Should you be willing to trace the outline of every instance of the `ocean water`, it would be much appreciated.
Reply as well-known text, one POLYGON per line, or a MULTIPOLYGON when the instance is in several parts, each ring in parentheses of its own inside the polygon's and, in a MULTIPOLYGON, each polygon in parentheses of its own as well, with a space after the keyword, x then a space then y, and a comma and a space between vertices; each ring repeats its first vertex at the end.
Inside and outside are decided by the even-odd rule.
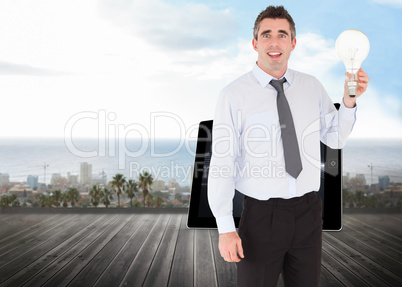
POLYGON ((373 183, 378 183, 378 176, 389 176, 391 181, 398 182, 402 182, 402 139, 348 139, 347 143, 343 151, 343 174, 349 172, 351 177, 353 177, 357 174, 364 174, 366 179, 367 184, 371 184, 371 171, 373 176, 373 183), (370 166, 373 166, 372 172, 370 166))
MULTIPOLYGON (((104 171, 107 175, 107 179, 111 180, 116 173, 122 173, 128 178, 136 179, 139 173, 146 170, 152 173, 155 178, 162 179, 167 183, 170 179, 174 179, 183 187, 189 185, 191 174, 191 168, 194 162, 196 142, 192 141, 188 142, 181 142, 177 140, 162 140, 148 141, 129 139, 122 141, 112 141, 92 139, 77 139, 70 143, 66 143, 63 138, 26 138, 22 139, 2 138, 0 142, 0 173, 8 173, 11 181, 21 182, 26 180, 28 175, 39 175, 39 183, 44 181, 44 167, 46 163, 46 182, 49 183, 53 173, 59 173, 66 178, 68 172, 79 175, 80 163, 85 162, 92 164, 92 173, 96 175, 104 171)), ((373 183, 378 183, 378 176, 388 175, 392 181, 402 182, 402 140, 370 139, 366 140, 360 139, 349 139, 346 146, 343 150, 343 174, 349 172, 352 177, 358 174, 365 174, 367 183, 371 183, 371 164, 373 167, 373 183)))
POLYGON ((95 175, 105 172, 107 176, 107 180, 111 180, 115 174, 122 173, 128 178, 137 179, 140 172, 149 171, 155 179, 163 179, 167 184, 170 179, 174 179, 183 187, 188 186, 191 175, 191 168, 194 163, 196 142, 181 142, 177 140, 168 140, 148 141, 129 139, 121 141, 117 140, 77 139, 71 143, 65 142, 63 138, 29 139, 8 139, 0 140, 0 173, 8 173, 11 181, 21 182, 26 180, 28 175, 37 175, 40 183, 45 181, 44 165, 46 165, 46 182, 50 183, 52 173, 59 173, 66 178, 68 172, 79 175, 81 162, 86 162, 92 164, 92 173, 95 175))

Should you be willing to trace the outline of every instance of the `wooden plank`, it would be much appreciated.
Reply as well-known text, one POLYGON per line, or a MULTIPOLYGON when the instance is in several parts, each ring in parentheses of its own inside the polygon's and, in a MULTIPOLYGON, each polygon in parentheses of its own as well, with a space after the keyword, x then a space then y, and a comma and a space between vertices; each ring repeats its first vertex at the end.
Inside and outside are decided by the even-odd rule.
POLYGON ((43 269, 32 278, 27 284, 31 287, 41 286, 51 278, 59 271, 66 266, 84 250, 103 235, 107 232, 110 232, 111 227, 117 224, 117 219, 121 217, 118 215, 106 215, 105 219, 103 219, 99 222, 96 222, 97 224, 96 228, 87 236, 85 237, 79 242, 73 246, 65 253, 58 257, 57 261, 54 262, 43 269))
POLYGON ((373 284, 373 286, 389 286, 385 282, 380 279, 362 265, 360 265, 354 260, 348 256, 340 250, 329 244, 327 240, 323 239, 323 247, 328 255, 334 258, 341 264, 351 272, 352 272, 364 282, 368 285, 373 284))
MULTIPOLYGON (((393 237, 396 240, 400 241, 402 237, 402 226, 399 221, 394 221, 394 219, 387 214, 351 214, 344 216, 345 220, 350 220, 355 221, 363 225, 366 225, 375 229, 385 235, 393 237)), ((398 216, 402 218, 402 213, 398 216)), ((393 217, 397 217, 395 213, 393 217)))
POLYGON ((76 244, 92 232, 96 225, 99 225, 97 221, 101 220, 103 216, 102 217, 91 215, 84 215, 80 218, 83 222, 87 222, 88 226, 84 227, 68 239, 57 246, 28 265, 12 276, 8 278, 8 280, 2 283, 2 286, 21 286, 28 281, 33 277, 41 270, 55 262, 61 256, 76 244))
POLYGON ((75 276, 84 269, 87 264, 103 249, 105 245, 109 243, 112 238, 121 230, 126 223, 124 219, 125 215, 119 215, 116 221, 107 228, 104 233, 100 236, 81 252, 49 280, 42 285, 51 287, 56 286, 64 286, 74 279, 75 276))
MULTIPOLYGON (((372 225, 365 224, 355 220, 347 219, 346 221, 345 219, 346 226, 359 231, 363 233, 369 237, 375 237, 376 240, 386 242, 386 245, 390 243, 396 246, 397 248, 398 249, 402 248, 402 239, 397 236, 396 237, 393 233, 391 236, 387 233, 385 233, 382 231, 376 228, 372 225)), ((397 225, 402 225, 402 222, 398 222, 397 225)))
POLYGON ((376 233, 369 232, 366 228, 352 225, 347 225, 349 226, 345 226, 343 232, 347 233, 347 234, 356 238, 359 238, 360 242, 373 247, 380 251, 383 254, 394 259, 399 262, 402 262, 402 251, 401 253, 402 246, 401 246, 393 240, 389 238, 384 238, 376 233))
POLYGON ((188 229, 186 225, 187 221, 187 216, 183 216, 182 219, 180 231, 178 237, 177 243, 178 249, 177 247, 174 255, 171 274, 169 280, 169 287, 180 287, 193 286, 194 282, 194 237, 195 233, 194 229, 188 229))
POLYGON ((14 218, 18 216, 17 214, 2 214, 0 211, 0 221, 6 221, 13 218, 14 216, 14 218))
MULTIPOLYGON (((341 260, 345 263, 349 261, 348 257, 349 258, 367 270, 368 270, 383 281, 387 283, 392 286, 397 286, 401 284, 401 279, 398 275, 393 273, 379 264, 375 261, 369 258, 368 258, 367 254, 359 252, 359 251, 343 242, 343 241, 330 234, 324 234, 323 238, 324 242, 326 242, 335 248, 336 248, 336 253, 334 250, 333 256, 337 258, 342 258, 341 260)), ((346 269, 349 265, 346 265, 346 269)))
POLYGON ((343 285, 348 287, 363 286, 369 286, 360 280, 360 278, 355 276, 355 275, 342 265, 334 258, 329 255, 325 250, 323 250, 322 255, 322 265, 334 275, 343 285))
MULTIPOLYGON (((72 214, 55 215, 51 220, 48 214, 19 214, 9 217, 16 225, 9 228, 12 232, 0 239, 0 247, 12 267, 5 267, 5 261, 0 251, 0 260, 5 268, 10 268, 11 274, 7 273, 8 281, 0 285, 27 286, 64 286, 70 283, 78 282, 79 277, 91 279, 80 282, 86 286, 94 284, 98 286, 140 286, 144 285, 163 286, 235 286, 235 265, 223 261, 217 248, 218 236, 216 230, 190 230, 185 227, 186 216, 166 214, 144 214, 144 223, 136 230, 123 229, 126 223, 120 220, 130 215, 107 215, 96 222, 89 222, 89 215, 82 214, 71 222, 72 214), (116 245, 111 240, 119 231, 121 236, 116 245), (95 270, 95 262, 101 262, 101 269, 95 270), (7 248, 1 242, 7 242, 7 248)), ((345 226, 342 232, 323 234, 323 254, 321 278, 321 286, 402 286, 401 268, 401 239, 398 231, 401 227, 402 217, 397 214, 385 215, 347 214, 345 218, 345 226)), ((3 279, 2 274, 6 270, 0 267, 0 278, 3 279)), ((278 286, 284 283, 279 280, 278 286)))
MULTIPOLYGON (((18 219, 17 217, 15 220, 0 223, 0 245, 3 246, 15 241, 16 239, 20 239, 32 233, 35 233, 38 228, 45 228, 49 223, 53 224, 57 222, 57 218, 62 218, 62 216, 55 215, 47 216, 40 214, 29 216, 22 216, 18 219)), ((20 216, 19 214, 15 217, 20 216)))
POLYGON ((354 236, 345 231, 347 230, 345 227, 345 230, 341 232, 331 234, 335 237, 340 240, 360 253, 363 254, 375 262, 394 273, 399 274, 402 269, 402 264, 393 258, 384 254, 381 249, 380 249, 375 246, 371 246, 367 244, 361 240, 361 236, 354 236))
MULTIPOLYGON (((18 232, 11 236, 3 239, 0 249, 1 258, 6 260, 6 264, 7 263, 11 262, 8 260, 16 258, 25 252, 38 245, 42 241, 44 241, 52 236, 59 231, 64 229, 67 225, 70 220, 64 216, 60 217, 57 217, 58 220, 51 220, 41 224, 42 225, 36 225, 37 229, 34 229, 24 236, 18 238, 19 232, 18 232), (8 253, 11 258, 5 258, 4 258, 8 253)), ((2 266, 2 263, 0 259, 0 266, 2 266)))
MULTIPOLYGON (((366 238, 375 240, 380 243, 382 243, 388 247, 392 245, 394 249, 398 252, 400 252, 402 245, 402 238, 398 237, 393 234, 390 234, 381 230, 370 224, 366 224, 356 220, 349 219, 345 221, 346 226, 365 235, 366 238)), ((401 225, 402 223, 397 223, 401 225)))
POLYGON ((141 226, 143 217, 142 215, 138 215, 132 216, 124 215, 122 218, 126 223, 121 229, 105 246, 79 273, 68 285, 71 286, 92 286, 97 280, 110 263, 115 257, 137 229, 141 226))
POLYGON ((218 230, 214 229, 210 229, 210 235, 211 239, 216 270, 218 286, 236 286, 237 282, 237 270, 236 263, 231 263, 227 262, 222 258, 220 254, 218 245, 219 241, 219 235, 218 230))
POLYGON ((216 273, 216 269, 212 246, 211 237, 208 230, 195 230, 195 261, 194 265, 195 273, 195 282, 194 286, 198 287, 207 286, 218 286, 217 278, 216 273))
POLYGON ((132 237, 128 240, 127 244, 121 249, 119 253, 99 278, 95 285, 96 286, 104 286, 106 287, 119 286, 131 264, 150 232, 154 226, 159 215, 146 215, 143 219, 141 227, 134 232, 132 237))
POLYGON ((171 272, 173 258, 177 243, 178 234, 179 232, 182 215, 174 214, 176 215, 172 215, 164 234, 155 256, 147 276, 143 285, 145 287, 164 286, 168 286, 169 277, 171 272))
POLYGON ((320 282, 320 286, 338 286, 336 287, 342 286, 346 286, 340 282, 336 276, 334 276, 322 263, 321 269, 320 282))
POLYGON ((28 243, 21 247, 13 250, 2 255, 0 259, 0 280, 4 281, 9 277, 47 252, 62 242, 68 239, 74 233, 81 228, 82 224, 75 224, 77 220, 67 220, 67 223, 61 224, 52 230, 51 234, 44 234, 38 235, 37 239, 28 243), (25 249, 25 245, 29 245, 30 249, 25 249))
POLYGON ((16 232, 20 232, 22 230, 40 222, 43 221, 44 217, 43 215, 37 215, 39 214, 33 215, 26 215, 22 216, 18 214, 11 215, 7 215, 3 214, 0 213, 0 240, 7 237, 12 235, 16 232))
POLYGON ((120 286, 142 286, 151 265, 154 257, 162 238, 168 223, 170 219, 171 215, 167 214, 159 216, 155 225, 152 229, 145 241, 141 247, 125 276, 121 282, 120 286))

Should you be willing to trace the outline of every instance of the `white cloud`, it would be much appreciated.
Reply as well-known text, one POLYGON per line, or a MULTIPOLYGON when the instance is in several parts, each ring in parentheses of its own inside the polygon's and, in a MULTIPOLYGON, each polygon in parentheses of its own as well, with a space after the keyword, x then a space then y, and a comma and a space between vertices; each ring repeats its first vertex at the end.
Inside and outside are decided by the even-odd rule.
POLYGON ((312 75, 316 77, 328 88, 329 83, 327 80, 330 78, 333 82, 333 77, 332 73, 334 68, 339 65, 340 61, 336 54, 335 47, 335 41, 331 39, 326 39, 320 35, 312 33, 306 33, 297 36, 297 40, 296 47, 292 53, 289 62, 289 67, 312 75))
POLYGON ((369 86, 367 92, 361 96, 358 100, 357 120, 351 137, 362 138, 402 138, 402 117, 398 117, 398 108, 401 109, 401 102, 393 100, 393 96, 382 96, 383 92, 378 91, 376 87, 369 86), (384 105, 388 108, 383 110, 384 105), (388 104, 393 103, 393 106, 388 104))
POLYGON ((101 1, 100 10, 105 17, 131 33, 133 36, 145 39, 160 49, 185 50, 200 49, 210 47, 221 47, 223 43, 236 42, 234 37, 237 25, 234 16, 229 9, 219 11, 213 10, 204 4, 186 3, 179 7, 160 0, 149 0, 145 1, 139 0, 129 1, 119 1, 109 0, 101 1))
MULTIPOLYGON (((107 13, 109 21, 99 14, 97 1, 57 1, 51 0, 36 2, 21 0, 17 1, 3 1, 0 5, 0 38, 5 45, 0 45, 0 85, 9 105, 0 115, 3 136, 63 136, 66 123, 75 113, 104 111, 116 113, 117 120, 107 123, 113 125, 127 125, 138 123, 149 128, 151 112, 170 112, 181 118, 187 127, 202 120, 212 119, 218 93, 227 84, 251 69, 258 56, 252 48, 250 39, 238 39, 235 35, 233 14, 228 10, 215 11, 203 5, 187 4, 182 9, 158 0, 126 2, 129 6, 112 9, 113 2, 99 4, 101 13, 107 13), (185 39, 189 41, 179 49, 172 49, 185 39), (57 70, 59 77, 46 75, 57 70), (29 76, 40 73, 41 77, 29 76), (177 38, 169 42, 170 37, 177 38)), ((320 79, 331 95, 340 95, 343 90, 343 75, 334 75, 334 67, 339 64, 334 51, 334 41, 315 34, 300 34, 297 39, 297 46, 291 57, 290 67, 312 74, 320 79)), ((396 121, 380 111, 377 104, 373 102, 366 114, 378 114, 377 122, 395 125, 396 121)), ((97 122, 89 122, 92 128, 83 125, 74 131, 81 136, 97 136, 97 122)), ((159 136, 170 137, 174 136, 168 124, 158 126, 159 136)), ((363 99, 359 110, 364 118, 366 105, 363 99)), ((362 129, 358 134, 365 134, 366 130, 362 129)), ((336 96, 335 101, 339 101, 340 97, 336 96)))
POLYGON ((343 70, 343 65, 339 58, 337 57, 335 49, 335 41, 332 39, 326 39, 321 35, 313 33, 305 33, 297 35, 297 42, 289 60, 289 68, 303 72, 314 76, 321 82, 334 103, 339 103, 343 96, 344 88, 343 86, 345 77, 343 73, 335 72, 338 71, 341 66, 343 70))
MULTIPOLYGON (((342 100, 343 92, 344 74, 335 74, 340 69, 335 69, 340 65, 344 66, 337 57, 335 50, 335 41, 331 39, 326 39, 320 35, 310 33, 306 34, 300 34, 297 38, 297 43, 290 59, 289 66, 293 69, 301 71, 315 76, 321 81, 334 102, 339 102, 342 100)), ((402 109, 401 103, 394 95, 384 95, 384 92, 380 93, 372 83, 369 83, 367 92, 358 99, 358 106, 357 121, 351 136, 356 138, 367 137, 402 137, 402 118, 399 113, 402 109)))
POLYGON ((387 5, 398 8, 402 8, 402 0, 371 0, 375 3, 386 5, 387 5))

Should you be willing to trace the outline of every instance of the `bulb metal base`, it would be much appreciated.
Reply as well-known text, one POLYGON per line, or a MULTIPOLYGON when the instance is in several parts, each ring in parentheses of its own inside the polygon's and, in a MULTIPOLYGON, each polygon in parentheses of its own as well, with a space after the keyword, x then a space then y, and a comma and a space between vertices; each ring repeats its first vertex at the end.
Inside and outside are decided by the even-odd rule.
POLYGON ((353 98, 357 95, 357 89, 358 83, 354 81, 349 81, 351 82, 347 82, 348 92, 350 97, 353 98))

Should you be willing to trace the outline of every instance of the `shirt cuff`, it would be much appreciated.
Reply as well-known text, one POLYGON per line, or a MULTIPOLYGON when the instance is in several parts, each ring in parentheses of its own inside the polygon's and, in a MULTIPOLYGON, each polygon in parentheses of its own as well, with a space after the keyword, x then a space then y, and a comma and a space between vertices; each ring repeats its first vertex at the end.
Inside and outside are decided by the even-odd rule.
POLYGON ((342 99, 340 106, 339 112, 342 114, 342 118, 346 120, 355 121, 356 118, 355 113, 356 115, 357 105, 355 107, 351 108, 346 107, 342 99))
POLYGON ((222 217, 216 218, 216 221, 218 229, 219 234, 224 233, 232 232, 236 231, 236 229, 234 221, 233 216, 224 216, 222 217))

